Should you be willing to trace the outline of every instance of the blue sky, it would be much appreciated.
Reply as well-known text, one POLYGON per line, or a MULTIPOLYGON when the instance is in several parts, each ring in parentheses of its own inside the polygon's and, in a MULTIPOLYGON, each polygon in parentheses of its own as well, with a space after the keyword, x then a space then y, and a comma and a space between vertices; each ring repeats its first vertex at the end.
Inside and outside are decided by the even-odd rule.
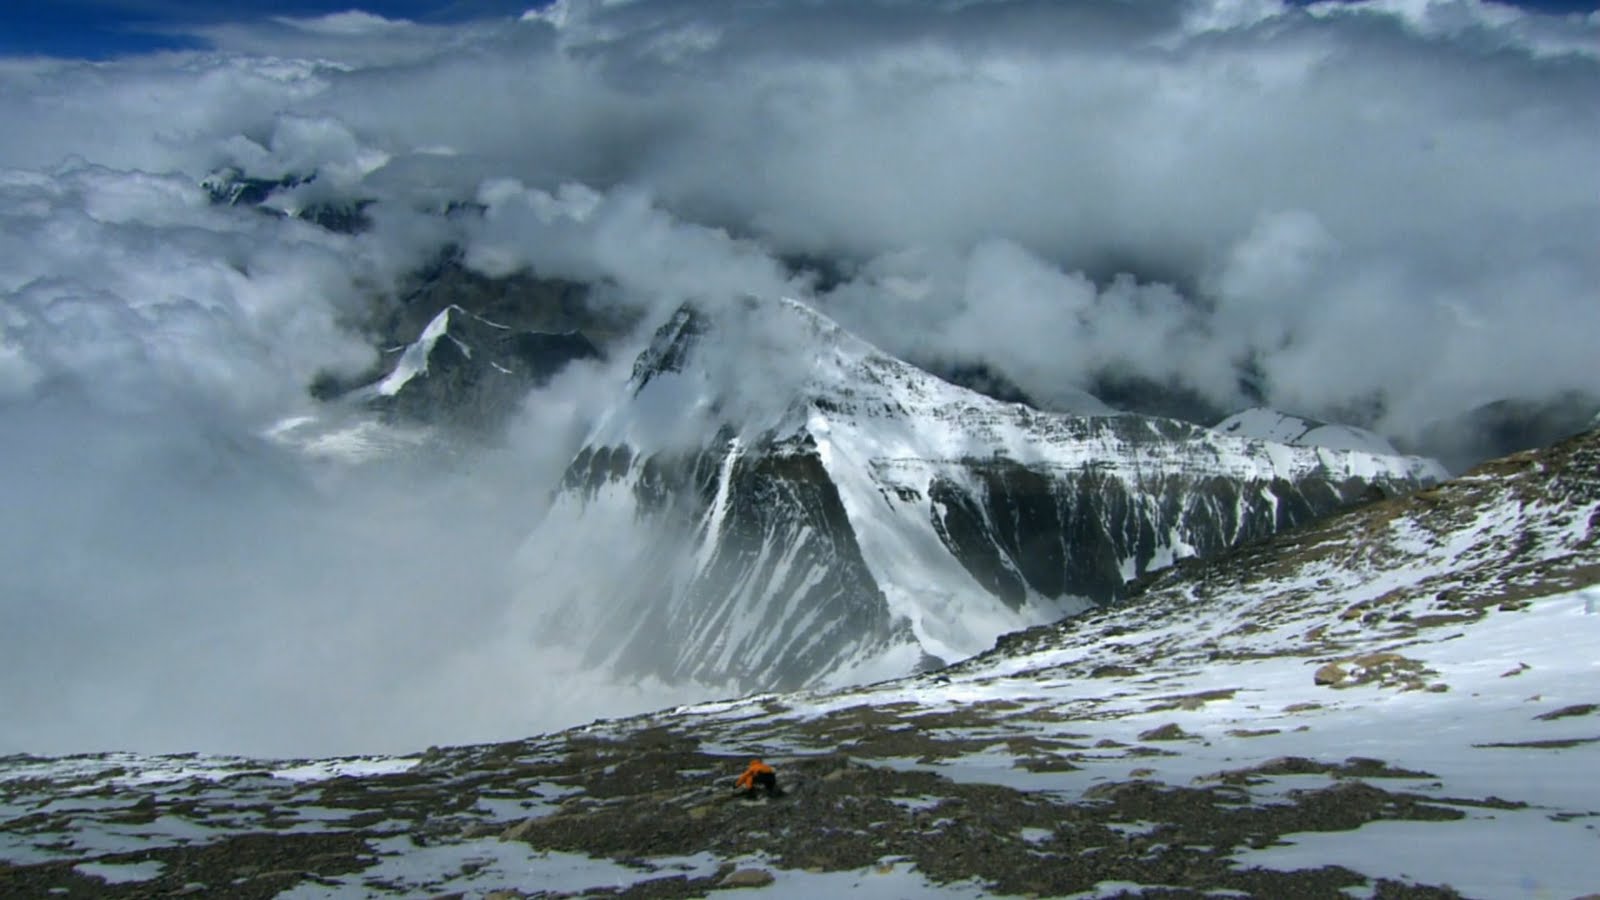
POLYGON ((245 21, 275 16, 314 16, 357 8, 390 18, 402 18, 422 22, 447 22, 478 18, 515 15, 543 3, 538 0, 235 0, 229 4, 209 0, 0 0, 0 55, 41 54, 53 56, 99 58, 164 49, 179 49, 197 46, 195 40, 173 33, 187 25, 225 21, 245 21))
MULTIPOLYGON (((273 16, 311 16, 359 8, 382 16, 424 22, 447 22, 518 14, 528 8, 541 5, 541 0, 235 0, 229 4, 209 0, 0 0, 0 56, 37 54, 97 59, 156 50, 195 47, 195 41, 175 33, 186 25, 255 19, 273 16)), ((1554 12, 1588 11, 1596 8, 1596 0, 1522 0, 1517 6, 1554 12)))

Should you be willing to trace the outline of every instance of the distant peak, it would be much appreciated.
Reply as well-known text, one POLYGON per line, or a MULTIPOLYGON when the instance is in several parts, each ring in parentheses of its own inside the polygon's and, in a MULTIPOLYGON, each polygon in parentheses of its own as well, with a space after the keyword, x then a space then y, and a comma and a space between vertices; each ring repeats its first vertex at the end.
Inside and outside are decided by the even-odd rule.
POLYGON ((1400 454, 1386 438, 1368 430, 1286 413, 1265 407, 1252 407, 1230 416, 1213 426, 1213 430, 1229 435, 1297 446, 1320 447, 1339 450, 1352 450, 1391 456, 1400 454))

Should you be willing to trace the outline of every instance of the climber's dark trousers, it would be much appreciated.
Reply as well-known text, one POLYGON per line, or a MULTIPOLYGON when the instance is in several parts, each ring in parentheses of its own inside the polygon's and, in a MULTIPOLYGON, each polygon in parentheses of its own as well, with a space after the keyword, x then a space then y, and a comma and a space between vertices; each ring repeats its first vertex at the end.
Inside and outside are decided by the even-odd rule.
POLYGON ((777 785, 776 774, 769 772, 759 772, 754 777, 754 787, 748 792, 753 795, 758 788, 764 789, 768 797, 780 796, 781 792, 777 785))

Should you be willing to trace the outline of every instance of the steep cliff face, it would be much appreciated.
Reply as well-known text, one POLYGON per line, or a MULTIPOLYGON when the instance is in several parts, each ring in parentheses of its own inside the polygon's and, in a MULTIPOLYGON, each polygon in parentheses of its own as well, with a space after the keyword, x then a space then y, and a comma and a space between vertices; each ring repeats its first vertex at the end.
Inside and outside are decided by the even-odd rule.
POLYGON ((1014 606, 1022 604, 1030 589, 1047 596, 1074 595, 1103 601, 1122 597, 1128 580, 1187 556, 1209 556, 1225 548, 1303 523, 1363 496, 1372 485, 1359 477, 1250 480, 1199 473, 1168 473, 1130 479, 1088 471, 1064 477, 1007 461, 969 463, 966 474, 969 486, 937 474, 929 488, 934 503, 933 522, 944 543, 982 585, 1014 606))
POLYGON ((525 555, 543 589, 560 585, 563 613, 542 627, 548 633, 595 636, 587 652, 629 671, 750 691, 902 673, 931 657, 950 661, 985 649, 998 634, 1116 600, 1129 581, 1185 557, 1210 554, 1303 522, 1361 499, 1413 488, 1442 474, 1429 460, 1238 439, 1176 421, 1133 416, 1061 416, 996 401, 947 383, 876 350, 797 302, 750 302, 711 313, 679 309, 638 358, 629 385, 573 461, 549 514, 528 542, 525 555))
POLYGON ((585 448, 572 463, 550 513, 527 544, 528 565, 542 573, 534 583, 567 587, 569 597, 556 616, 537 626, 564 643, 580 639, 589 662, 609 665, 631 674, 739 687, 796 688, 832 672, 841 676, 864 661, 886 655, 905 660, 887 671, 908 670, 916 661, 915 640, 905 621, 896 622, 856 539, 854 525, 813 441, 804 436, 749 444, 724 432, 724 442, 712 449, 638 455, 624 445, 585 448))

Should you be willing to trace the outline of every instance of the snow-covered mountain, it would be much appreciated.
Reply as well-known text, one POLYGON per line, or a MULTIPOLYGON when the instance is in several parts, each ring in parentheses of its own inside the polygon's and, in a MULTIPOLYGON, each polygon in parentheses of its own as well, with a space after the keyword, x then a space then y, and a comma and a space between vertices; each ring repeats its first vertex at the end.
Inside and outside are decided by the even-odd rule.
POLYGON ((590 635, 589 656, 631 672, 745 689, 790 688, 819 682, 846 683, 970 656, 1001 634, 1118 599, 1133 580, 1184 557, 1209 555, 1307 521, 1355 501, 1410 490, 1443 474, 1424 459, 1239 438, 1170 420, 1133 416, 1065 416, 1002 402, 948 384, 865 343, 800 302, 752 300, 711 311, 686 305, 661 326, 635 363, 630 381, 571 464, 550 512, 526 544, 526 583, 561 596, 560 614, 529 628, 567 640, 590 635))
POLYGON ((1297 416, 1262 407, 1254 407, 1231 415, 1212 427, 1220 433, 1300 446, 1359 451, 1383 455, 1398 455, 1399 451, 1385 438, 1371 431, 1353 426, 1334 424, 1297 416))
POLYGON ((408 757, 281 761, 125 754, 0 759, 0 895, 220 895, 262 897, 705 895, 722 888, 769 885, 771 895, 1175 897, 1578 898, 1594 890, 1600 699, 1593 679, 1600 631, 1600 431, 1551 448, 1501 460, 1428 490, 1363 506, 1208 560, 1183 563, 1136 587, 1124 603, 1006 637, 991 651, 954 667, 864 687, 762 695, 685 707, 492 745, 434 749, 408 757), (740 799, 731 783, 752 755, 775 766, 784 797, 740 799))

